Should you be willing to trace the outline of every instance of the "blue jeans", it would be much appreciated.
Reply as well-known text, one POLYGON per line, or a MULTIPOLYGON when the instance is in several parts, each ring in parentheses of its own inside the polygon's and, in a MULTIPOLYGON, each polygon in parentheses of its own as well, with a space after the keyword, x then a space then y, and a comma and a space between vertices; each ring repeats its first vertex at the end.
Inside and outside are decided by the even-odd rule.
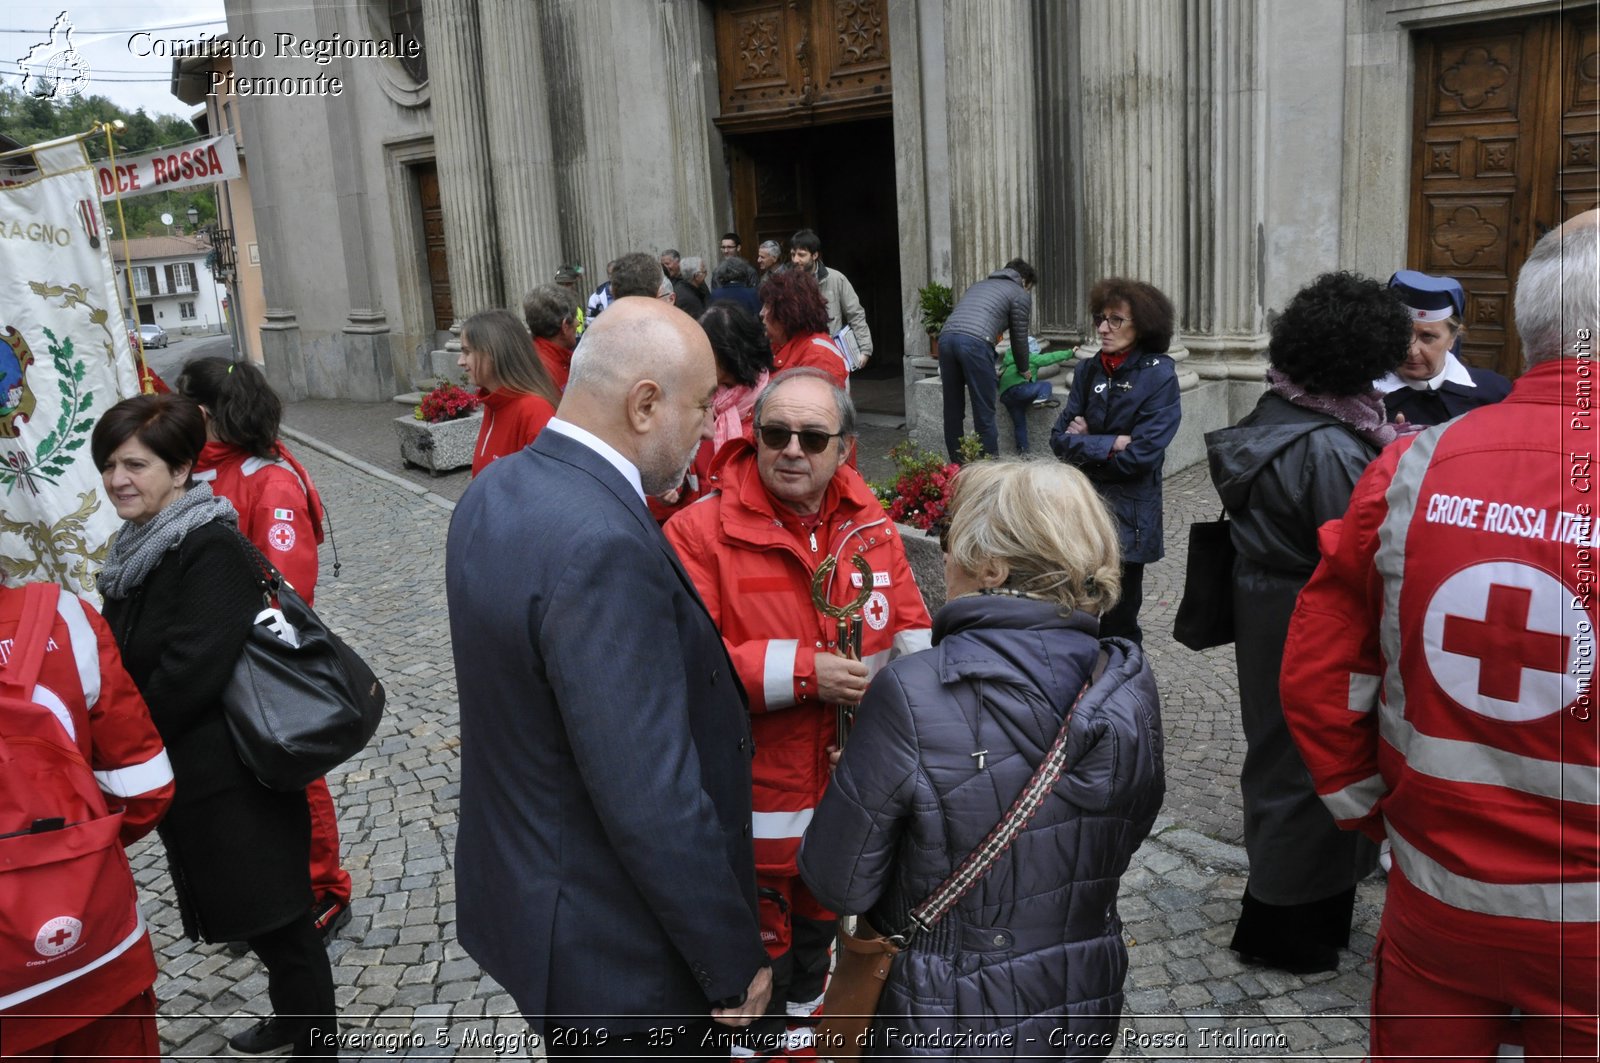
POLYGON ((1050 381, 1024 381, 1011 387, 999 395, 1001 402, 1006 406, 1013 424, 1017 449, 1020 454, 1029 453, 1029 439, 1027 425, 1027 415, 1034 402, 1049 399, 1053 393, 1050 381))
POLYGON ((996 418, 997 383, 994 347, 982 339, 951 332, 942 332, 938 339, 939 369, 943 391, 944 437, 951 462, 959 461, 959 445, 965 414, 965 398, 969 392, 972 399, 974 426, 985 454, 992 456, 999 454, 996 418))

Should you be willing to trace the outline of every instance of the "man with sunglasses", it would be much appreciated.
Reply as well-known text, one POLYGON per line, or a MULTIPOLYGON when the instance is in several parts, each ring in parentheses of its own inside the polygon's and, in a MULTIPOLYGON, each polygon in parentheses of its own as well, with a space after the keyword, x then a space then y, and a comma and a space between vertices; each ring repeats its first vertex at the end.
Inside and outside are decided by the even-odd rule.
POLYGON ((801 367, 777 375, 753 407, 754 438, 731 441, 719 453, 707 482, 713 493, 669 520, 665 530, 715 620, 749 696, 756 755, 753 767, 753 825, 762 936, 775 967, 768 1026, 756 1029, 753 1049, 803 1051, 810 1045, 810 1025, 788 1030, 785 1016, 813 1016, 820 1004, 837 917, 817 903, 798 876, 796 860, 801 836, 828 781, 830 751, 839 745, 837 705, 859 703, 873 674, 892 658, 931 645, 931 623, 895 527, 859 473, 843 462, 855 437, 855 413, 849 397, 824 371, 801 367), (814 573, 826 557, 836 564, 825 585, 829 602, 841 606, 870 590, 862 611, 861 661, 842 657, 835 622, 821 615, 812 598, 814 573), (865 558, 873 574, 865 578, 851 559, 865 558))

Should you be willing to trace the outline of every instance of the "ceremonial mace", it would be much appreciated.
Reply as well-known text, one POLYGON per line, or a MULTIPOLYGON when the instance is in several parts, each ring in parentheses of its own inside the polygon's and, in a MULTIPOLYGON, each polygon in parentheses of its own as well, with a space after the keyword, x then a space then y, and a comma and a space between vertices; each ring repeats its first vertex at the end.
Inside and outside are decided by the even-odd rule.
MULTIPOLYGON (((841 654, 852 660, 861 660, 863 615, 861 611, 874 592, 871 564, 859 553, 852 556, 851 560, 861 577, 862 585, 859 593, 846 605, 833 605, 828 598, 826 585, 836 566, 836 559, 829 555, 820 563, 813 578, 811 595, 814 604, 822 614, 834 620, 836 624, 836 646, 841 654)), ((838 745, 842 750, 854 719, 856 704, 840 703, 837 708, 838 745)))

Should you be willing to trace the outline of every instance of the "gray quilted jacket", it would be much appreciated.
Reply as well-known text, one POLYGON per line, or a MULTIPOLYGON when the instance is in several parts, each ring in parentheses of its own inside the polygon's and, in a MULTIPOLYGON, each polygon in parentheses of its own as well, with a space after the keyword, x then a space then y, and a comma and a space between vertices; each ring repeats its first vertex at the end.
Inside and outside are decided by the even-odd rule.
POLYGON ((948 602, 935 619, 934 648, 894 661, 874 678, 837 771, 805 836, 799 858, 800 872, 821 902, 840 913, 864 913, 878 929, 900 930, 909 914, 993 828, 1033 773, 1104 647, 1109 661, 1074 713, 1069 734, 1067 770, 1024 833, 955 909, 896 959, 874 1029, 877 1056, 1101 1058, 1113 1047, 1127 962, 1116 903, 1119 880, 1158 812, 1164 792, 1163 745, 1156 682, 1138 647, 1123 640, 1097 640, 1098 621, 1081 611, 1065 617, 1047 603, 977 595, 948 602))

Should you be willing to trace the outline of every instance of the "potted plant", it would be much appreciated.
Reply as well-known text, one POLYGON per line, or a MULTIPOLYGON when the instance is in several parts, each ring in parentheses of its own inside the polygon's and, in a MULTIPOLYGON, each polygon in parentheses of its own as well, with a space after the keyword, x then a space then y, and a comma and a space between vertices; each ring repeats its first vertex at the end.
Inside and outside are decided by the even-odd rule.
POLYGON ((425 394, 411 415, 395 418, 395 423, 403 461, 426 469, 435 475, 471 465, 473 453, 482 417, 479 398, 461 386, 441 379, 434 388, 425 394))
POLYGON ((919 289, 918 296, 922 322, 929 337, 930 349, 930 357, 937 358, 937 342, 939 334, 954 308, 954 297, 951 287, 933 280, 919 289))
MULTIPOLYGON (((945 600, 943 560, 937 532, 946 521, 951 482, 961 466, 946 461, 942 456, 921 450, 911 440, 896 445, 890 452, 896 471, 894 479, 873 485, 873 489, 889 516, 898 525, 907 556, 928 610, 935 613, 945 600)), ((959 442, 962 462, 982 460, 981 442, 970 433, 959 442)))

